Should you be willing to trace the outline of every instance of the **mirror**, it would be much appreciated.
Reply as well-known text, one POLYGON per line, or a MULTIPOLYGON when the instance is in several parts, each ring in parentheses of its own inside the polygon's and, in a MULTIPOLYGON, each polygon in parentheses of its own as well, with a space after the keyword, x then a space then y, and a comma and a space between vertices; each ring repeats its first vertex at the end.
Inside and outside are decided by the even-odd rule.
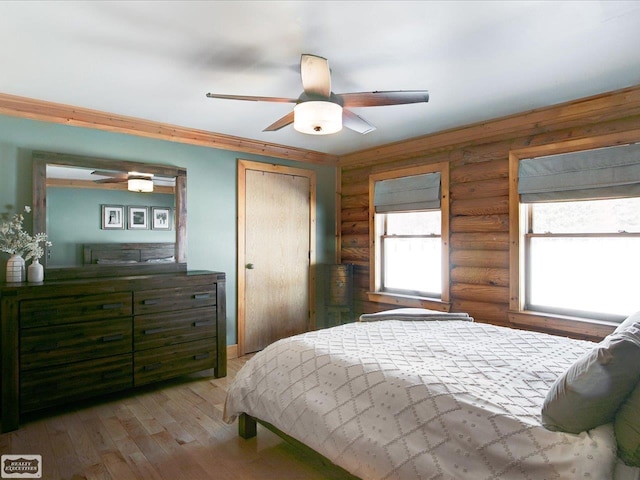
POLYGON ((83 278, 169 272, 186 270, 186 168, 45 152, 33 152, 33 205, 34 232, 46 232, 53 245, 41 260, 45 266, 47 279, 83 278), (130 191, 148 188, 152 188, 152 192, 130 191))

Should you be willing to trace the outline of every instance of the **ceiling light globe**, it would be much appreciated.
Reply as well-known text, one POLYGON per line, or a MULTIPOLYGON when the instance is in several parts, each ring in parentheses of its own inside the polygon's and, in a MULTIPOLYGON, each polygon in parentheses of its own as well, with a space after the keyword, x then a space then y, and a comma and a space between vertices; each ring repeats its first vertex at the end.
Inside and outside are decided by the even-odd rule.
POLYGON ((297 104, 294 108, 294 129, 302 133, 316 135, 325 135, 339 132, 342 128, 342 107, 336 103, 325 101, 308 101, 297 104))
POLYGON ((133 178, 128 180, 127 185, 129 191, 147 193, 153 192, 154 185, 152 180, 150 179, 137 178, 133 178))

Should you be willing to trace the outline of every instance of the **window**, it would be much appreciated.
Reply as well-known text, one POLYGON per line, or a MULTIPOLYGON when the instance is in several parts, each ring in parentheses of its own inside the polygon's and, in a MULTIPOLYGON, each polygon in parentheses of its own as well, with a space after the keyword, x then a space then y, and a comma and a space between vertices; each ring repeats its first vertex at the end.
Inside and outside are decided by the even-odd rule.
POLYGON ((441 279, 441 214, 440 210, 377 214, 376 235, 379 239, 381 260, 380 265, 380 290, 384 292, 392 292, 427 297, 440 298, 442 290, 441 279))
POLYGON ((532 310, 599 318, 622 318, 640 309, 637 291, 637 276, 640 269, 640 198, 629 198, 571 202, 558 202, 525 204, 524 208, 527 221, 524 243, 526 280, 525 307, 532 310))
POLYGON ((539 156, 511 153, 511 217, 511 263, 511 299, 510 310, 514 313, 535 314, 598 321, 619 321, 640 308, 635 279, 640 268, 640 151, 640 145, 625 145, 576 152, 539 156))
POLYGON ((371 238, 370 287, 369 298, 373 301, 398 305, 431 308, 448 310, 449 293, 448 278, 448 234, 449 216, 448 193, 448 163, 437 164, 370 175, 370 232, 371 238))

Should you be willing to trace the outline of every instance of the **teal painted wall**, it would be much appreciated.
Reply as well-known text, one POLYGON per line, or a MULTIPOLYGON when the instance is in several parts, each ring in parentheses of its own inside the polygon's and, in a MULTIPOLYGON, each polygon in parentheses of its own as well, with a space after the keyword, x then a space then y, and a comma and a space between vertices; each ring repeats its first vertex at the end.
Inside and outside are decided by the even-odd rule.
MULTIPOLYGON (((5 211, 8 205, 19 209, 32 203, 32 150, 39 150, 186 167, 188 173, 187 180, 188 241, 187 250, 188 268, 193 269, 205 269, 225 272, 227 277, 227 344, 236 344, 237 277, 236 272, 237 158, 311 169, 317 173, 317 206, 316 255, 317 263, 333 263, 335 256, 335 168, 277 159, 269 157, 183 144, 128 135, 4 116, 0 116, 0 212, 5 211)), ((7 254, 0 252, 0 281, 4 282, 7 254)), ((322 284, 317 282, 318 298, 322 298, 322 284)), ((319 317, 316 322, 321 326, 323 321, 319 317)), ((24 224, 30 226, 31 217, 24 224)))
POLYGON ((68 188, 48 187, 47 192, 47 231, 49 240, 53 243, 47 263, 51 267, 81 266, 83 262, 82 245, 86 243, 102 243, 115 242, 122 243, 145 242, 175 242, 175 232, 173 228, 169 231, 146 229, 147 230, 123 229, 111 230, 102 228, 102 205, 114 205, 123 206, 125 219, 127 215, 126 206, 144 206, 148 208, 148 215, 151 215, 151 207, 175 207, 174 194, 141 193, 118 190, 95 190, 79 188, 68 188))

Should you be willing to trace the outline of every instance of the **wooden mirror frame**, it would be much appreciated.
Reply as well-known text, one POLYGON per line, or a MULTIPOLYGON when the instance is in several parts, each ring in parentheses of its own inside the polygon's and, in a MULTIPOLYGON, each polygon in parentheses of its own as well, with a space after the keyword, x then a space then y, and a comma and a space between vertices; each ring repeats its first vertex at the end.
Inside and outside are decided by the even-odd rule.
POLYGON ((186 270, 187 217, 186 202, 186 192, 187 172, 185 168, 128 161, 98 158, 48 152, 33 152, 32 156, 33 162, 33 232, 46 232, 47 218, 47 180, 46 169, 49 164, 104 170, 133 171, 143 171, 150 174, 175 177, 175 254, 176 262, 171 264, 141 265, 92 265, 52 268, 47 267, 47 254, 43 258, 47 280, 55 280, 79 278, 92 278, 98 276, 112 276, 166 273, 186 270))

